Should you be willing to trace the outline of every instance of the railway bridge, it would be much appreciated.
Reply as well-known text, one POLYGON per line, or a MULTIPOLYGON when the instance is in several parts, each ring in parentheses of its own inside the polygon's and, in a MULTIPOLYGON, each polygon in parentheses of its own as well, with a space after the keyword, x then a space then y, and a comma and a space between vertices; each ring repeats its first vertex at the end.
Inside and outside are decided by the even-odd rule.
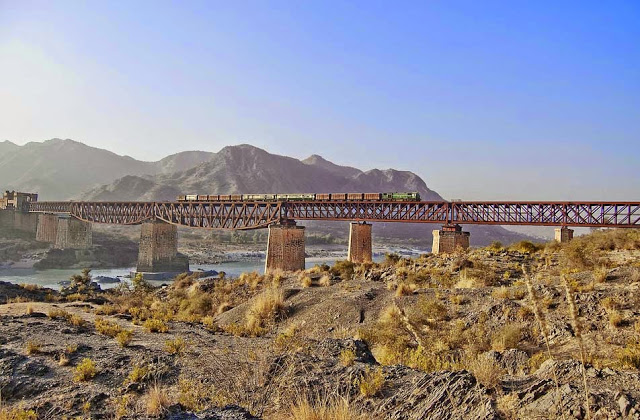
POLYGON ((177 226, 194 228, 244 230, 269 228, 269 235, 265 270, 296 270, 304 268, 304 227, 296 223, 305 220, 350 222, 348 257, 351 262, 366 262, 372 260, 372 244, 371 235, 373 222, 414 223, 429 223, 441 225, 439 229, 433 230, 433 253, 444 253, 469 247, 469 233, 463 230, 462 225, 520 225, 556 227, 556 240, 563 242, 573 239, 573 227, 640 228, 640 202, 590 202, 454 201, 332 200, 301 200, 295 201, 271 200, 254 201, 250 200, 150 202, 83 202, 71 201, 57 202, 37 201, 36 194, 25 194, 25 200, 0 212, 0 223, 36 233, 36 239, 53 243, 58 248, 85 248, 91 245, 91 223, 130 225, 142 225, 137 269, 141 272, 174 271, 187 271, 188 263, 177 254, 177 226))

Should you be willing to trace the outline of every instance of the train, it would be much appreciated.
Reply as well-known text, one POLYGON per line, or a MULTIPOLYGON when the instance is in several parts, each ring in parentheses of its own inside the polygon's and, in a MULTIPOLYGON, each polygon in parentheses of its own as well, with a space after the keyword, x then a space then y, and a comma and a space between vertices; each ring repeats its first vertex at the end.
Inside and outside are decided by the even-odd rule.
POLYGON ((266 201, 420 201, 420 194, 417 192, 386 192, 384 193, 331 193, 309 194, 302 193, 292 194, 230 194, 224 195, 220 194, 206 195, 187 194, 178 196, 177 202, 186 202, 195 201, 199 202, 214 201, 249 201, 253 202, 266 201))

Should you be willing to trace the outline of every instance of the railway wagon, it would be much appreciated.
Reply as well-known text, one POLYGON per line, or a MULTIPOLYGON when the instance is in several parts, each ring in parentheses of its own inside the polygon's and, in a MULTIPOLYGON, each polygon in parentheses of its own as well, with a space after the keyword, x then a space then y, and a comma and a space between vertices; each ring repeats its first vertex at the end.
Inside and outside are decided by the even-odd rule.
POLYGON ((388 192, 386 193, 321 193, 317 194, 307 193, 285 194, 259 194, 201 195, 182 195, 178 196, 178 201, 280 201, 330 201, 328 200, 342 201, 420 201, 420 194, 417 192, 388 192))

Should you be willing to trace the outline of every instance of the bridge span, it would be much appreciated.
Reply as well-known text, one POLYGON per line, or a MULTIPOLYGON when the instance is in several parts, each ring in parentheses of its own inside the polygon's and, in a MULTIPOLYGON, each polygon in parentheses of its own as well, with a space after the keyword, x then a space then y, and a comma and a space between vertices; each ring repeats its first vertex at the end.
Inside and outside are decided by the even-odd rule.
POLYGON ((142 224, 138 271, 179 271, 188 269, 188 264, 177 252, 177 226, 196 228, 242 230, 269 228, 266 269, 298 270, 304 267, 304 227, 297 225, 296 221, 310 220, 321 221, 350 221, 349 260, 356 262, 372 261, 371 222, 422 223, 436 223, 443 227, 433 231, 433 252, 451 252, 458 248, 469 248, 469 233, 462 231, 462 224, 556 226, 556 241, 567 242, 573 237, 573 227, 640 228, 640 202, 591 202, 453 201, 312 200, 292 201, 202 201, 150 202, 40 202, 36 199, 24 202, 14 213, 15 225, 26 226, 35 231, 37 239, 54 243, 57 248, 74 247, 84 248, 91 244, 91 223, 131 225, 142 224))

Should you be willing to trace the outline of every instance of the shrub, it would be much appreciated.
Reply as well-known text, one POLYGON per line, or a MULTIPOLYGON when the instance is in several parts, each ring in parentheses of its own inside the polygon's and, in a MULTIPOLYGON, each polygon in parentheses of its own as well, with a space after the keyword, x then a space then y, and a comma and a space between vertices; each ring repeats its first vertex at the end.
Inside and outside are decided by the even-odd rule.
POLYGON ((498 252, 504 250, 504 248, 503 244, 499 241, 494 241, 486 248, 491 251, 498 252))
POLYGON ((310 401, 308 398, 304 397, 299 399, 289 407, 288 412, 282 413, 276 418, 295 420, 363 420, 371 418, 359 409, 355 409, 349 405, 348 400, 340 397, 328 398, 318 398, 317 401, 310 401))
POLYGON ((405 295, 409 295, 413 294, 414 291, 416 286, 414 285, 409 285, 405 283, 399 283, 396 289, 396 294, 395 292, 396 297, 400 297, 405 295))
POLYGON ((340 362, 345 367, 353 365, 354 361, 355 361, 356 355, 354 351, 350 349, 345 349, 343 350, 342 350, 339 356, 340 362))
POLYGON ((300 283, 303 288, 308 288, 312 286, 312 280, 310 276, 306 275, 301 275, 299 278, 300 283))
POLYGON ((76 382, 82 382, 87 381, 93 378, 97 375, 97 370, 95 364, 92 360, 88 358, 84 358, 76 367, 74 371, 73 380, 76 382))
POLYGON ((596 282, 600 283, 604 283, 607 279, 609 271, 608 267, 602 266, 597 266, 593 271, 593 275, 596 282))
POLYGON ((211 331, 218 331, 219 329, 218 325, 217 325, 213 316, 205 316, 201 321, 204 327, 211 331))
POLYGON ((471 361, 468 366, 469 371, 473 374, 478 381, 480 383, 487 388, 494 389, 499 385, 501 377, 504 375, 504 371, 500 365, 494 360, 484 355, 480 355, 471 361))
POLYGON ((372 397, 378 395, 381 391, 385 384, 385 380, 381 367, 376 369, 369 369, 365 370, 364 374, 359 378, 357 382, 361 395, 365 397, 372 397))
POLYGON ((121 332, 122 328, 117 324, 108 320, 101 318, 96 318, 94 322, 95 327, 97 332, 103 335, 110 336, 108 337, 114 338, 121 332))
POLYGON ((165 350, 170 354, 180 356, 185 352, 188 346, 185 340, 181 337, 177 337, 176 339, 170 340, 165 341, 165 350))
POLYGON ((331 285, 331 278, 329 275, 325 274, 319 279, 319 285, 323 287, 326 287, 331 285))
POLYGON ((167 325, 164 321, 157 319, 150 318, 145 321, 143 325, 145 329, 150 332, 157 333, 166 333, 169 329, 167 325))
POLYGON ((60 354, 58 364, 61 366, 66 366, 69 364, 70 360, 67 354, 63 352, 63 353, 60 354))
POLYGON ((166 411, 170 404, 170 401, 166 390, 156 385, 150 389, 145 396, 146 414, 152 416, 160 416, 166 411))
POLYGON ((331 274, 339 277, 343 280, 352 280, 354 273, 354 264, 347 260, 340 260, 342 261, 337 261, 331 269, 331 274))
POLYGON ((287 311, 284 302, 284 295, 282 290, 276 289, 268 289, 256 297, 246 315, 246 326, 249 331, 257 331, 272 323, 280 320, 286 317, 287 311))
POLYGON ((607 310, 609 310, 620 309, 621 305, 620 304, 615 298, 611 297, 604 297, 600 302, 601 306, 607 310))
POLYGON ((28 305, 26 308, 25 312, 28 316, 29 315, 33 314, 34 310, 32 305, 28 305))
POLYGON ((41 349, 41 345, 39 342, 33 341, 27 341, 25 347, 25 351, 27 355, 31 355, 39 353, 41 349))
POLYGON ((35 411, 31 410, 24 409, 24 408, 21 402, 18 406, 12 408, 4 407, 0 399, 0 420, 37 420, 37 415, 35 411))
POLYGON ((535 354, 528 360, 529 369, 530 367, 530 372, 533 373, 538 370, 538 369, 546 360, 550 359, 550 356, 545 352, 539 352, 535 354))
POLYGON ((623 315, 617 310, 611 310, 609 313, 609 323, 612 327, 617 328, 623 325, 625 321, 623 315))
POLYGON ((128 346, 131 342, 133 338, 133 330, 128 330, 122 329, 115 337, 115 338, 119 345, 124 348, 128 346))
POLYGON ((498 351, 502 351, 513 348, 516 348, 520 341, 522 337, 522 328, 520 325, 512 324, 506 324, 500 331, 496 332, 492 338, 492 349, 498 351))
POLYGON ((67 319, 71 317, 70 313, 62 309, 56 308, 54 308, 48 311, 48 317, 52 319, 57 319, 62 318, 67 319))
POLYGON ((79 327, 80 327, 84 326, 86 322, 85 321, 83 318, 78 315, 73 314, 69 319, 69 322, 73 325, 79 327))
POLYGON ((528 241, 524 240, 511 245, 508 250, 524 253, 534 253, 541 249, 542 249, 543 246, 534 244, 530 241, 528 241))
POLYGON ((128 383, 139 383, 144 381, 148 379, 150 372, 148 367, 139 365, 136 365, 129 374, 125 382, 128 383))
POLYGON ((640 342, 630 342, 624 348, 619 351, 618 355, 618 359, 623 367, 636 369, 640 369, 640 342))

